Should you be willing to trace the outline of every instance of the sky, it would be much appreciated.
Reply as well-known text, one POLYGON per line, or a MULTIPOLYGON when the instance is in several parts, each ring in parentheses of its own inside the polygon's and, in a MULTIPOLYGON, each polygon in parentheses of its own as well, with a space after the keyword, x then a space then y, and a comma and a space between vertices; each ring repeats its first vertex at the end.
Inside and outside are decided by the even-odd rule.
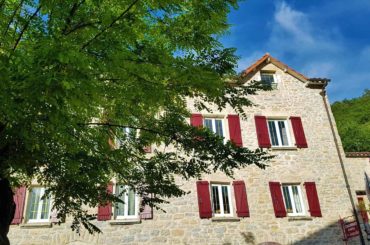
POLYGON ((230 32, 221 38, 222 43, 227 47, 237 47, 237 54, 240 58, 238 65, 238 71, 242 71, 268 52, 274 57, 308 77, 319 77, 332 79, 327 88, 329 100, 333 102, 361 96, 365 89, 370 89, 370 0, 331 0, 327 1, 319 0, 248 0, 240 2, 238 9, 231 12, 229 16, 230 32))

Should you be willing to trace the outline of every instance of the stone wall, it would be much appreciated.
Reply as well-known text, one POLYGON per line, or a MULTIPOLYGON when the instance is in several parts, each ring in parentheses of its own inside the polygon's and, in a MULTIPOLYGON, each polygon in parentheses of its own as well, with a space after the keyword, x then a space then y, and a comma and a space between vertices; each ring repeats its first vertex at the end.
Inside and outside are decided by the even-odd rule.
MULTIPOLYGON (((336 146, 321 93, 321 89, 313 89, 307 88, 305 83, 289 75, 272 64, 268 64, 264 69, 276 71, 276 75, 280 76, 279 83, 276 90, 261 93, 250 98, 257 106, 245 108, 248 117, 241 121, 242 134, 244 146, 253 149, 258 148, 254 119, 254 115, 259 115, 280 117, 301 116, 309 148, 269 149, 270 153, 276 156, 264 171, 253 165, 235 172, 234 180, 245 180, 250 212, 249 218, 227 220, 199 219, 195 180, 187 181, 178 178, 178 182, 184 190, 190 191, 190 194, 180 198, 169 200, 170 204, 163 205, 166 213, 154 210, 154 220, 144 220, 140 224, 122 225, 114 225, 107 221, 95 222, 103 233, 92 236, 83 231, 80 237, 70 230, 69 224, 55 225, 50 228, 39 228, 16 226, 12 227, 9 236, 12 244, 256 244, 269 241, 277 242, 281 244, 343 244, 341 231, 337 223, 339 217, 351 215, 351 206, 345 184, 336 146), (281 218, 275 218, 269 187, 269 181, 277 181, 285 183, 300 183, 302 188, 306 216, 298 218, 289 217, 281 218), (323 217, 318 218, 309 216, 307 200, 302 183, 313 180, 316 184, 323 217)), ((224 182, 228 183, 233 180, 220 173, 215 173, 208 176, 203 176, 203 180, 224 182)), ((222 117, 236 113, 230 108, 226 108, 223 112, 214 112, 222 117)), ((189 100, 189 107, 192 112, 198 113, 189 100)), ((358 239, 353 239, 350 244, 359 244, 358 239)), ((343 151, 340 146, 339 153, 344 157, 343 151)), ((290 127, 290 136, 294 139, 292 131, 290 127)), ((252 79, 257 78, 258 74, 252 79)))

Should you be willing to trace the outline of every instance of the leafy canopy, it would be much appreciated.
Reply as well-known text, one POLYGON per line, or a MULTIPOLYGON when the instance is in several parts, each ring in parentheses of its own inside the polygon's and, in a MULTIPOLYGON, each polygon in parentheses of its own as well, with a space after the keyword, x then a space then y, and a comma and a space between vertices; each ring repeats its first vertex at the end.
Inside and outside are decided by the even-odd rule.
POLYGON ((344 100, 340 102, 336 102, 332 104, 332 109, 337 125, 338 129, 345 151, 352 152, 370 151, 370 90, 366 89, 363 94, 363 95, 358 98, 348 100, 344 100))
POLYGON ((140 194, 153 193, 155 197, 144 199, 155 207, 169 198, 185 194, 175 182, 175 175, 185 179, 200 178, 202 174, 220 170, 231 176, 234 169, 253 164, 263 168, 270 157, 258 149, 239 148, 228 141, 225 145, 222 140, 205 129, 191 127, 186 120, 190 116, 187 99, 193 99, 197 109, 210 110, 209 105, 215 105, 220 109, 230 106, 243 115, 243 107, 252 105, 246 96, 267 88, 257 82, 241 86, 234 71, 237 59, 232 48, 224 48, 217 39, 228 30, 227 15, 231 8, 237 8, 237 0, 115 0, 103 1, 81 0, 6 0, 0 2, 0 102, 0 176, 11 180, 14 185, 24 184, 33 179, 49 187, 49 191, 54 197, 54 206, 62 219, 68 214, 74 218, 72 228, 79 230, 81 223, 91 232, 99 230, 89 221, 94 217, 87 214, 86 207, 94 207, 109 200, 118 201, 115 197, 106 193, 106 185, 113 176, 133 188, 140 194), (176 151, 159 150, 150 155, 144 153, 143 147, 153 144, 169 147, 176 146, 176 151), (128 137, 123 132, 123 127, 137 130, 137 137, 128 137), (112 148, 111 140, 117 137, 121 139, 120 148, 112 148))

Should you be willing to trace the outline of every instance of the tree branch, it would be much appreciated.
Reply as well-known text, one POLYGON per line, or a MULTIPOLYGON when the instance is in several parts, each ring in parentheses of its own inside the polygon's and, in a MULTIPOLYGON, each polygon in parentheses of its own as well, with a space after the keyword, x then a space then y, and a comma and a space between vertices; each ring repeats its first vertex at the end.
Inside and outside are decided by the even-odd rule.
POLYGON ((7 27, 6 27, 4 32, 3 35, 4 36, 6 35, 8 30, 10 27, 11 23, 12 23, 14 18, 16 14, 23 4, 24 0, 21 0, 19 4, 15 9, 7 25, 7 27))
POLYGON ((111 22, 108 26, 104 28, 91 39, 86 43, 83 45, 81 49, 85 49, 88 46, 95 40, 100 36, 106 31, 111 28, 114 24, 128 13, 131 9, 139 0, 134 0, 122 13, 111 22))
POLYGON ((138 130, 142 130, 153 133, 154 134, 164 135, 163 132, 156 131, 154 130, 141 127, 139 127, 127 125, 114 124, 108 123, 77 123, 78 126, 83 126, 94 125, 101 126, 114 127, 125 128, 129 128, 138 130))
POLYGON ((41 5, 39 5, 39 6, 35 11, 31 17, 29 19, 21 31, 19 37, 17 39, 13 48, 13 50, 14 52, 17 47, 24 33, 28 27, 33 18, 37 15, 41 8, 41 5))
POLYGON ((85 27, 94 26, 94 24, 100 24, 103 22, 99 21, 94 21, 96 22, 83 22, 76 24, 73 28, 69 30, 64 32, 64 36, 65 34, 66 36, 78 30, 79 29, 81 29, 85 27))
POLYGON ((77 10, 85 1, 86 0, 83 0, 79 3, 74 3, 69 13, 69 15, 66 19, 66 22, 64 27, 62 31, 62 32, 65 36, 65 34, 72 21, 72 19, 75 14, 77 10))

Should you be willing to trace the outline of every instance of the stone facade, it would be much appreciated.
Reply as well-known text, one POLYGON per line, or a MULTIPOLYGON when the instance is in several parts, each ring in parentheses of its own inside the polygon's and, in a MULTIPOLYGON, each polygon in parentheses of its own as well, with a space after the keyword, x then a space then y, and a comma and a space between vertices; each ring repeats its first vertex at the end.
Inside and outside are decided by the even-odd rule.
MULTIPOLYGON (((234 180, 244 180, 249 203, 250 217, 238 218, 235 213, 235 195, 231 191, 231 197, 234 215, 228 219, 199 219, 196 180, 186 181, 179 178, 178 182, 184 190, 191 191, 188 195, 170 200, 169 204, 163 205, 164 212, 154 210, 153 220, 143 220, 139 223, 123 225, 108 221, 96 221, 95 224, 102 230, 103 234, 89 235, 85 230, 79 236, 70 230, 69 223, 44 227, 27 226, 27 224, 12 226, 9 235, 11 244, 174 244, 255 244, 266 242, 276 242, 282 244, 343 244, 341 230, 338 224, 338 218, 351 215, 352 208, 344 179, 339 157, 345 158, 336 129, 332 129, 329 118, 334 121, 330 109, 328 114, 324 104, 328 102, 322 87, 308 87, 309 82, 281 67, 281 63, 272 62, 268 58, 265 63, 259 64, 248 79, 259 80, 259 70, 273 71, 277 80, 277 88, 268 92, 261 92, 257 95, 249 97, 257 106, 245 108, 247 118, 241 120, 243 146, 253 149, 258 148, 254 116, 261 115, 273 118, 284 118, 289 120, 290 116, 300 116, 309 148, 288 147, 284 149, 270 148, 269 152, 276 156, 264 171, 253 165, 235 172, 234 180), (277 181, 283 183, 296 183, 301 186, 305 216, 276 218, 274 212, 268 181, 277 181), (308 204, 303 183, 309 181, 315 182, 321 207, 322 217, 311 217, 308 208, 308 204), (339 141, 335 143, 334 137, 339 141)), ((211 182, 231 183, 233 180, 221 173, 215 173, 201 178, 211 182)), ((363 171, 348 167, 350 182, 357 186, 357 175, 363 175, 363 171)), ((228 114, 236 114, 230 107, 213 114, 225 119, 228 114)), ((192 112, 207 116, 207 112, 197 112, 189 100, 189 107, 192 112)), ((359 240, 353 237, 349 244, 359 244, 359 240)), ((294 141, 292 129, 289 125, 290 137, 294 141)), ((228 128, 226 119, 224 129, 228 128)), ((227 129, 225 138, 229 137, 227 129)))

